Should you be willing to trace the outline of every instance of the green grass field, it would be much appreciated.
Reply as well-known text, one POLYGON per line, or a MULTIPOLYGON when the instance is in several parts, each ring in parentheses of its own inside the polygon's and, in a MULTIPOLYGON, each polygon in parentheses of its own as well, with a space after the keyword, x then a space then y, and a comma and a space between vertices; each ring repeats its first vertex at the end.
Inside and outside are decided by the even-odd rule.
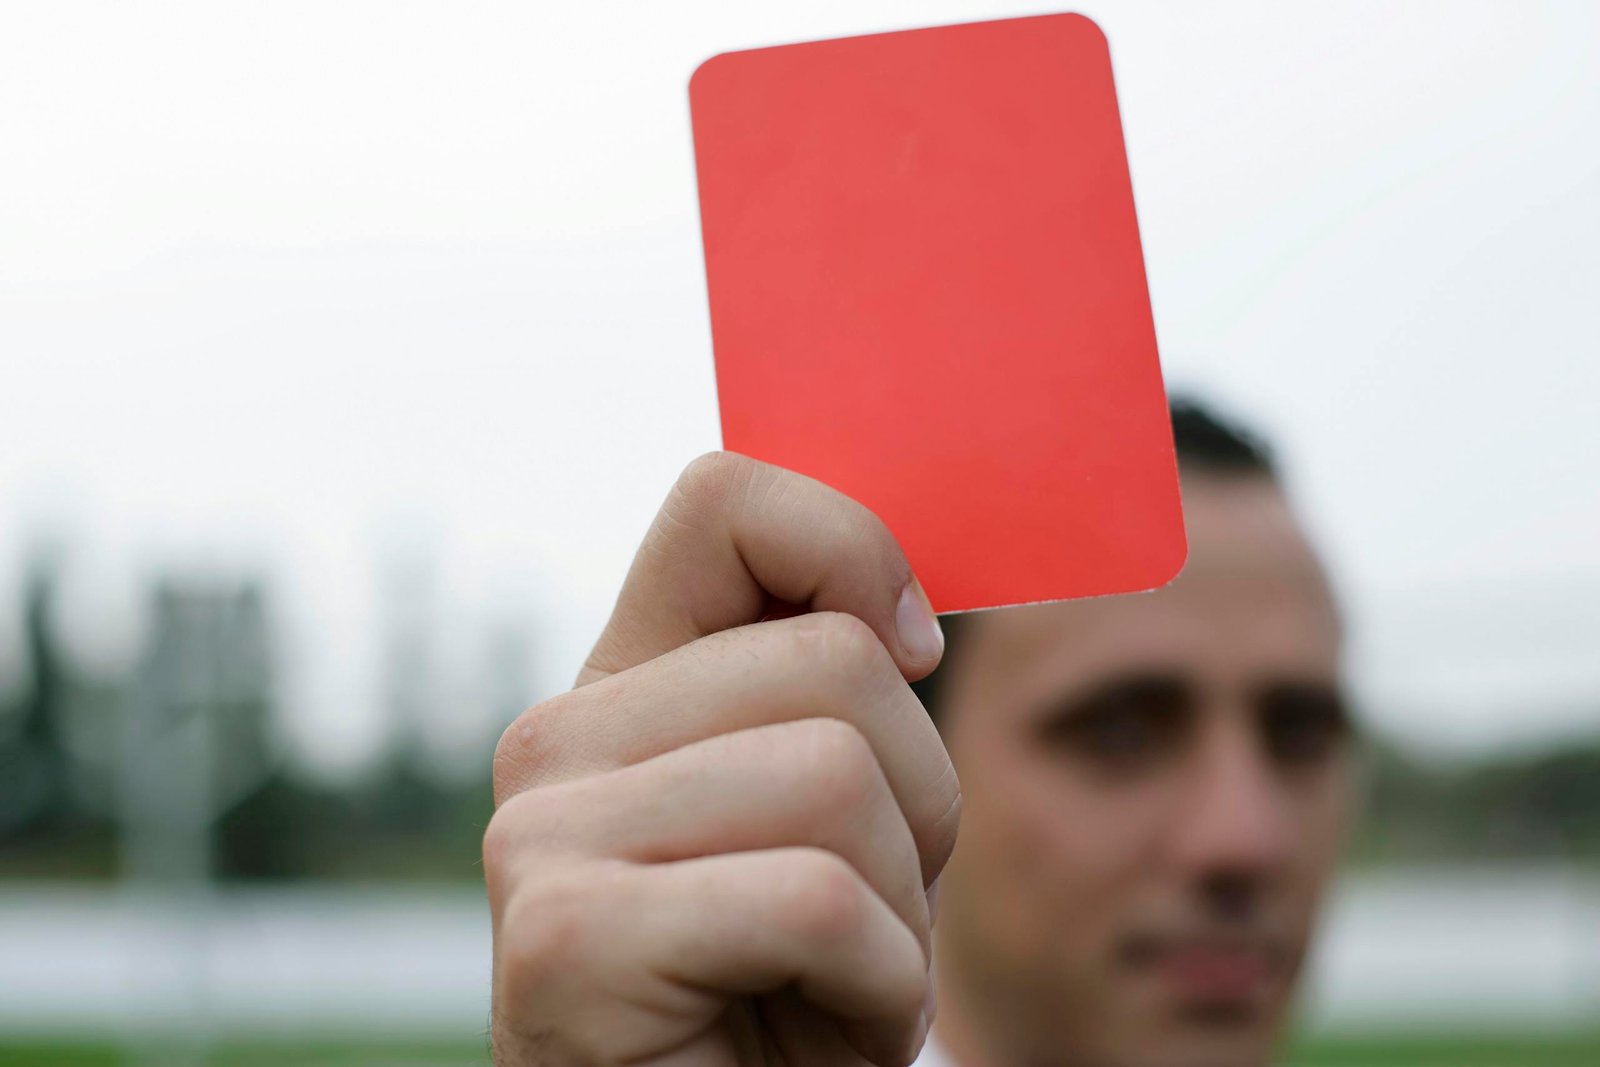
MULTIPOLYGON (((1600 1030, 1584 1034, 1475 1037, 1422 1036, 1320 1039, 1302 1041, 1290 1049, 1282 1062, 1285 1067, 1600 1067, 1600 1034, 1600 1030)), ((257 1042, 221 1045, 205 1060, 209 1067, 356 1067, 485 1067, 489 1061, 484 1048, 470 1044, 310 1044, 257 1042)), ((10 1067, 107 1067, 134 1062, 112 1045, 37 1042, 30 1044, 0 1043, 0 1063, 10 1067)))
POLYGON ((1303 1042, 1289 1050, 1284 1067, 1600 1067, 1600 1030, 1584 1034, 1474 1037, 1386 1037, 1325 1039, 1303 1042))

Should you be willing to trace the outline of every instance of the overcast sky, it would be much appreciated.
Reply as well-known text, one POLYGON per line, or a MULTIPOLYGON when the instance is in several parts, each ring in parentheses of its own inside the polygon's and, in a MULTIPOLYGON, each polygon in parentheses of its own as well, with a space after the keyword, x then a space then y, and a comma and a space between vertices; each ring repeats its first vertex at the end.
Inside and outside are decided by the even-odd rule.
MULTIPOLYGON (((361 759, 379 728, 374 680, 383 569, 431 559, 441 617, 439 724, 464 745, 496 730, 478 690, 486 629, 529 624, 535 655, 529 702, 565 686, 603 621, 637 539, 680 466, 718 441, 684 84, 695 64, 714 52, 773 43, 1058 10, 1029 3, 544 3, 6 4, 0 15, 0 619, 0 671, 16 661, 15 587, 30 544, 57 535, 70 565, 66 628, 89 663, 113 664, 137 647, 142 582, 164 568, 267 576, 285 643, 287 721, 295 747, 330 769, 361 759)), ((1358 691, 1385 728, 1434 751, 1463 751, 1600 726, 1600 6, 1587 3, 1211 4, 1085 3, 1110 39, 1168 385, 1199 391, 1277 437, 1351 610, 1358 691)))

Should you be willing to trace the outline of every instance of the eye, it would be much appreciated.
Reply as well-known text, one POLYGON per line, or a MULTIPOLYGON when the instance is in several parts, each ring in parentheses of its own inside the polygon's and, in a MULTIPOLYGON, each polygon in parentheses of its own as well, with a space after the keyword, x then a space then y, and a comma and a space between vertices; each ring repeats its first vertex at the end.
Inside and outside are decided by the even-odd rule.
POLYGON ((1177 748, 1187 720, 1188 692, 1180 681, 1162 678, 1142 678, 1117 681, 1070 702, 1040 724, 1040 737, 1049 748, 1089 761, 1107 770, 1127 772, 1151 764, 1177 748))
POLYGON ((1343 698, 1335 688, 1319 684, 1285 684, 1269 688, 1261 697, 1261 727, 1265 746, 1275 760, 1285 765, 1302 766, 1326 762, 1343 752, 1350 733, 1350 722, 1343 698))

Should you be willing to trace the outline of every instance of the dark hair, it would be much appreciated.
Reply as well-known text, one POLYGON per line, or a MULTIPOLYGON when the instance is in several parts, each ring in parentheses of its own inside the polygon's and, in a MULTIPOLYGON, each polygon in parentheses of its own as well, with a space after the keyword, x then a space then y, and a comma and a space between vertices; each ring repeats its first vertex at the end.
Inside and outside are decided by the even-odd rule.
MULTIPOLYGON (((1277 470, 1270 447, 1256 434, 1220 416, 1196 399, 1179 396, 1170 400, 1169 407, 1172 423, 1174 448, 1180 467, 1216 475, 1277 478, 1277 470)), ((976 619, 974 613, 944 616, 940 621, 946 643, 945 663, 951 662, 962 633, 976 619)), ((942 669, 911 686, 937 725, 942 669)))
POLYGON ((1174 447, 1179 464, 1216 473, 1255 474, 1276 477, 1276 468, 1270 448, 1252 431, 1222 418, 1195 399, 1180 397, 1172 400, 1169 407, 1173 430, 1174 447))

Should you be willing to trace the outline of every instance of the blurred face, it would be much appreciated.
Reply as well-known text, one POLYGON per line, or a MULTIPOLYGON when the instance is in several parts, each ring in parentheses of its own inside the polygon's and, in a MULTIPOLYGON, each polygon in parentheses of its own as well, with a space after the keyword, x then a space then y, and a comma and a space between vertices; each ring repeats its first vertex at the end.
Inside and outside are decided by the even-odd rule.
POLYGON ((1323 575, 1278 489, 1266 478, 1186 473, 1184 495, 1191 554, 1176 582, 1153 593, 1006 610, 972 619, 947 664, 944 731, 964 788, 964 810, 958 850, 942 879, 939 921, 940 1035, 966 1067, 1242 1067, 1267 1062, 1305 950, 1316 903, 1340 850, 1352 790, 1347 725, 1337 682, 1340 626, 1323 575))

